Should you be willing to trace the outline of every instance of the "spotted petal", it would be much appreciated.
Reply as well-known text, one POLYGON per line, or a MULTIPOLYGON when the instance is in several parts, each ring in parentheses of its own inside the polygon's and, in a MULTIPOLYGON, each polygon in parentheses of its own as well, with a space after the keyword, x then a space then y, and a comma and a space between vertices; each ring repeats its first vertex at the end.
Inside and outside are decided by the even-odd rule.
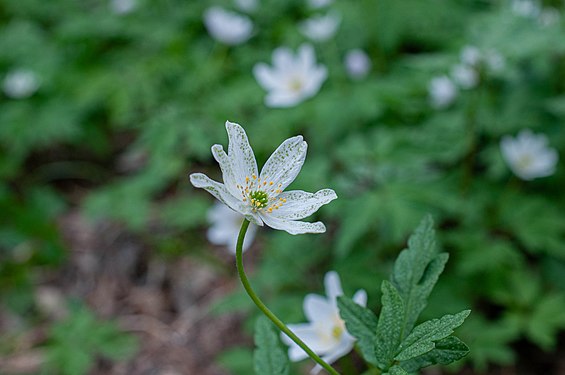
POLYGON ((284 141, 273 153, 264 165, 260 176, 262 181, 272 181, 280 190, 284 190, 296 177, 300 171, 305 159, 307 150, 307 143, 303 140, 302 136, 295 136, 284 141))
POLYGON ((323 189, 313 194, 299 190, 280 193, 279 198, 287 201, 276 210, 275 210, 270 214, 277 218, 287 220, 299 220, 307 217, 313 214, 322 206, 337 198, 336 193, 330 189, 323 189))
POLYGON ((266 213, 260 213, 260 217, 265 224, 274 229, 283 230, 289 233, 294 235, 298 234, 313 233, 324 233, 326 229, 325 225, 321 222, 312 223, 300 221, 295 221, 279 219, 274 217, 270 214, 266 213))
POLYGON ((226 128, 229 140, 228 151, 229 157, 232 161, 233 174, 240 185, 245 185, 245 177, 250 177, 258 174, 257 166, 254 154, 249 142, 246 134, 243 128, 238 124, 226 121, 226 128))
POLYGON ((235 173, 232 160, 228 156, 221 145, 217 144, 212 146, 211 150, 213 155, 215 159, 218 163, 222 171, 222 178, 226 187, 231 194, 235 197, 239 197, 241 193, 240 192, 236 185, 241 184, 235 173))
POLYGON ((263 222, 260 217, 240 201, 232 195, 224 185, 211 179, 207 176, 201 173, 195 173, 190 175, 190 180, 193 186, 204 189, 214 196, 218 200, 225 204, 233 210, 240 213, 245 216, 246 219, 257 225, 262 226, 263 222))

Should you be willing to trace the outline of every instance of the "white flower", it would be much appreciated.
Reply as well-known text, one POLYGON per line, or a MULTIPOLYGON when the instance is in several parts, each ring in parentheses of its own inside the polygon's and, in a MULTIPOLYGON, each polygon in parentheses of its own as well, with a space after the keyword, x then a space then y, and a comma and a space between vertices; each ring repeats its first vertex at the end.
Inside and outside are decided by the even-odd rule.
POLYGON ((542 26, 547 27, 551 26, 558 23, 560 20, 561 16, 559 11, 555 8, 550 7, 542 10, 538 18, 538 20, 542 26))
POLYGON ((523 17, 527 17, 534 18, 538 16, 541 10, 540 4, 536 1, 528 0, 513 0, 511 4, 511 9, 515 14, 523 17))
POLYGON ((312 40, 312 41, 321 42, 325 41, 333 37, 336 33, 339 27, 341 21, 341 17, 338 13, 330 12, 325 15, 320 15, 314 16, 300 23, 299 30, 304 36, 312 40))
POLYGON ((485 52, 485 61, 488 69, 492 71, 493 72, 498 72, 505 68, 506 62, 504 56, 503 56, 495 50, 491 49, 485 52))
POLYGON ((227 155, 221 145, 212 145, 212 152, 222 171, 224 184, 217 182, 200 173, 190 174, 190 181, 196 188, 202 188, 253 223, 260 226, 266 225, 272 228, 286 231, 291 234, 316 233, 324 233, 326 228, 322 222, 311 223, 299 221, 315 212, 322 206, 337 198, 335 192, 330 189, 323 189, 313 194, 299 190, 284 192, 285 188, 296 178, 305 160, 307 148, 307 144, 301 136, 295 136, 284 141, 272 154, 259 175, 254 154, 244 130, 240 125, 227 121, 226 126, 229 142, 227 155))
POLYGON ((217 40, 228 45, 238 45, 248 40, 251 36, 253 28, 253 23, 248 17, 229 11, 217 6, 215 6, 206 10, 204 16, 204 23, 210 35, 217 40))
POLYGON ((333 0, 308 0, 308 4, 310 8, 312 8, 316 9, 326 7, 333 3, 333 0))
POLYGON ((462 49, 460 56, 462 63, 463 63, 470 66, 477 66, 480 62, 482 58, 482 55, 480 50, 476 46, 468 45, 462 49))
POLYGON ((241 10, 249 13, 255 11, 258 7, 259 3, 258 0, 234 0, 237 7, 241 10))
POLYGON ((455 82, 464 89, 468 89, 476 87, 479 81, 479 76, 477 71, 471 66, 463 64, 458 64, 453 67, 451 74, 455 82))
MULTIPOLYGON (((334 270, 325 274, 324 283, 327 297, 309 293, 304 299, 303 308, 305 315, 309 322, 301 324, 289 324, 288 328, 310 347, 314 352, 322 357, 326 362, 331 364, 341 357, 349 353, 354 346, 355 338, 348 333, 344 321, 340 318, 337 302, 337 297, 343 295, 341 284, 338 275, 334 270)), ((298 361, 307 358, 307 354, 285 334, 281 334, 282 341, 289 346, 289 358, 293 361, 298 361)), ((367 296, 365 290, 358 290, 352 300, 360 306, 366 306, 367 296)), ((311 372, 316 373, 320 370, 321 366, 317 365, 311 372)))
POLYGON ((434 108, 442 109, 447 107, 453 103, 456 98, 458 93, 457 88, 453 82, 446 76, 440 76, 432 79, 429 84, 428 88, 431 104, 434 108))
MULTIPOLYGON (((220 203, 215 203, 213 207, 208 212, 208 220, 211 225, 208 230, 207 233, 208 240, 215 245, 225 246, 235 255, 238 236, 242 223, 245 218, 240 214, 234 211, 225 205, 220 203)), ((245 251, 252 243, 256 233, 257 226, 250 224, 243 243, 243 251, 245 251)))
POLYGON ((6 96, 15 99, 23 99, 32 96, 38 89, 40 85, 39 78, 34 71, 26 69, 17 69, 9 72, 5 77, 3 81, 3 90, 6 96))
POLYGON ((359 79, 364 77, 368 74, 371 67, 371 61, 367 54, 363 50, 359 49, 354 49, 347 52, 345 58, 345 64, 346 70, 350 77, 355 79, 359 79))
POLYGON ((136 0, 111 0, 110 5, 112 11, 116 14, 121 15, 129 13, 133 11, 137 7, 137 3, 136 0))
POLYGON ((301 45, 296 56, 295 56, 290 49, 283 47, 277 48, 273 53, 273 68, 264 63, 259 63, 254 66, 253 73, 258 82, 268 93, 265 99, 265 104, 270 107, 289 107, 294 106, 317 93, 327 76, 327 69, 322 65, 316 65, 316 59, 313 47, 309 45, 301 45))
POLYGON ((558 159, 557 151, 548 147, 548 138, 544 135, 535 135, 529 130, 522 130, 516 138, 508 136, 503 137, 500 144, 502 156, 509 167, 515 175, 524 180, 531 180, 536 178, 549 176, 554 173, 558 159))

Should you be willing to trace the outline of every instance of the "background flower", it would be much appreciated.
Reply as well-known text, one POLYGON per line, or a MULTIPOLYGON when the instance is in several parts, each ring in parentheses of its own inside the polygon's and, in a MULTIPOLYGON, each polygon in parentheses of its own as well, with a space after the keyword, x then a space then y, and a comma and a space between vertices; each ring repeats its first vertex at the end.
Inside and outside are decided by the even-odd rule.
POLYGON ((215 6, 206 10, 204 17, 204 22, 208 31, 212 37, 221 42, 230 45, 237 45, 245 42, 251 37, 253 28, 253 23, 248 17, 229 11, 217 6, 215 6))
POLYGON ((350 77, 356 79, 360 79, 366 76, 369 72, 371 68, 371 62, 369 57, 363 50, 359 49, 354 49, 347 52, 345 58, 345 64, 346 70, 350 77))
POLYGON ((4 77, 3 86, 3 90, 6 96, 15 99, 23 99, 31 96, 39 89, 40 85, 39 78, 34 71, 26 69, 17 69, 11 71, 4 77))
POLYGON ((268 93, 265 99, 265 104, 270 107, 292 107, 313 96, 317 93, 327 76, 327 70, 325 66, 321 65, 316 65, 316 59, 314 50, 311 45, 302 45, 295 56, 291 50, 285 47, 277 48, 273 53, 273 66, 271 67, 263 63, 255 64, 253 71, 254 75, 257 81, 268 93))
POLYGON ((441 109, 445 108, 451 105, 457 97, 458 93, 457 87, 455 85, 448 76, 440 76, 432 79, 428 86, 428 91, 431 103, 434 108, 441 109))
MULTIPOLYGON (((210 225, 207 232, 207 237, 210 242, 216 245, 226 246, 231 253, 235 254, 238 237, 244 217, 240 214, 234 211, 225 205, 220 203, 215 203, 210 209, 207 216, 210 225)), ((256 225, 250 224, 245 236, 243 246, 243 251, 245 252, 253 242, 257 229, 256 225)))
MULTIPOLYGON (((341 284, 338 274, 334 271, 329 271, 324 278, 326 297, 315 294, 310 294, 305 297, 303 307, 308 323, 296 324, 288 324, 289 329, 308 345, 312 350, 330 364, 351 351, 355 342, 355 338, 349 334, 339 314, 337 303, 337 297, 343 295, 341 284)), ((289 346, 289 358, 293 361, 298 361, 307 358, 307 354, 286 335, 281 334, 282 341, 289 346)), ((367 296, 365 290, 358 290, 353 297, 353 301, 362 306, 366 306, 367 296)), ((318 364, 311 372, 316 373, 322 369, 318 364)))
POLYGON ((300 23, 299 28, 300 32, 306 37, 312 40, 312 41, 321 42, 325 41, 333 37, 336 33, 339 27, 341 20, 341 16, 335 12, 329 12, 325 15, 316 15, 300 23))
POLYGON ((558 159, 558 155, 556 151, 548 146, 548 141, 546 136, 541 134, 536 135, 529 130, 523 130, 514 138, 506 135, 501 141, 500 145, 503 157, 510 169, 520 178, 524 180, 529 180, 552 175, 555 171, 558 159))

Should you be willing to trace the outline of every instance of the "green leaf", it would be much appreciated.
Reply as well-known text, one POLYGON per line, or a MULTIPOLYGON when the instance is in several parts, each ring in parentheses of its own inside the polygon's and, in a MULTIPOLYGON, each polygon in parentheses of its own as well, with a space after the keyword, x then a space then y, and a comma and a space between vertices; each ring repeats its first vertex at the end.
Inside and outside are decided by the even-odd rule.
POLYGON ((424 354, 434 349, 436 341, 443 339, 452 334, 454 329, 462 324, 467 316, 470 314, 470 310, 466 310, 454 315, 446 315, 439 319, 435 319, 427 321, 417 326, 403 342, 400 346, 400 353, 396 355, 395 360, 404 361, 424 354))
POLYGON ((377 337, 377 333, 378 320, 374 313, 370 310, 357 304, 348 297, 342 296, 338 298, 338 305, 341 317, 345 321, 347 330, 351 335, 357 338, 357 344, 362 353, 363 357, 366 361, 376 365, 377 361, 375 355, 377 337))
POLYGON ((265 318, 262 317, 257 320, 255 327, 255 341, 257 348, 254 354, 254 367, 256 375, 289 375, 289 364, 288 359, 284 351, 280 345, 279 339, 272 326, 272 323, 265 318))
POLYGON ((412 330, 420 314, 427 304, 427 299, 443 270, 448 259, 448 254, 445 253, 437 254, 433 224, 431 216, 426 216, 414 233, 409 239, 408 244, 408 249, 403 250, 398 257, 395 263, 392 278, 392 282, 398 291, 404 302, 406 315, 402 332, 402 340, 412 330))
POLYGON ((458 338, 454 336, 450 336, 435 343, 435 348, 429 352, 401 363, 402 368, 403 368, 410 372, 415 372, 422 368, 432 365, 439 364, 446 365, 461 359, 469 353, 469 348, 458 338))
POLYGON ((395 375, 409 375, 409 373, 403 368, 401 366, 396 365, 392 367, 391 367, 388 372, 384 373, 384 374, 395 375))
POLYGON ((563 312, 565 309, 565 297, 561 294, 551 294, 542 297, 536 304, 526 327, 526 333, 530 339, 544 349, 548 351, 555 347, 558 332, 565 327, 565 316, 563 312))
POLYGON ((396 353, 401 340, 402 329, 403 325, 403 318, 405 314, 404 305, 402 299, 392 284, 385 280, 382 284, 381 289, 383 294, 381 299, 382 307, 378 321, 376 347, 375 354, 378 366, 382 369, 386 369, 391 365, 396 353))

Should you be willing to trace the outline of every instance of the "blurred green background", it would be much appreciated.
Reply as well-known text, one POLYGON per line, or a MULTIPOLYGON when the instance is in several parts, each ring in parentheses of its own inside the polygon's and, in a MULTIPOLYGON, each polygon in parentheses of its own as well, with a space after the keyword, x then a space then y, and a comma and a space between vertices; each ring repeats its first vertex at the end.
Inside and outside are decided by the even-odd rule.
POLYGON ((301 322, 303 295, 322 291, 323 274, 332 269, 339 272, 346 294, 363 287, 369 294, 368 307, 379 308, 378 286, 409 235, 427 212, 433 214, 444 250, 451 256, 423 318, 472 307, 473 313, 458 334, 471 348, 470 356, 449 371, 462 373, 565 374, 565 171, 560 160, 551 176, 525 181, 514 175, 501 154, 500 140, 526 129, 546 136, 550 147, 561 155, 565 147, 565 42, 564 1, 412 0, 337 0, 328 4, 306 0, 242 2, 162 0, 3 0, 0 4, 0 334, 0 374, 252 374, 251 333, 255 310, 237 285, 233 256, 223 247, 210 244, 206 237, 207 213, 214 203, 211 196, 190 186, 187 173, 203 172, 220 181, 221 174, 209 151, 213 143, 227 144, 224 123, 228 119, 245 127, 260 166, 285 138, 302 133, 310 147, 302 172, 290 188, 311 191, 332 187, 340 198, 317 212, 328 228, 327 234, 295 236, 262 228, 246 256, 253 284, 285 322, 301 322), (272 50, 283 45, 295 50, 304 42, 314 45, 317 62, 327 67, 328 77, 317 94, 291 108, 269 108, 263 103, 266 93, 253 76, 253 67, 260 62, 271 64, 272 50), (253 22, 253 33, 241 44, 227 45, 211 37, 202 19, 212 5, 219 5, 253 22), (323 41, 309 41, 299 26, 305 19, 332 11, 341 18, 336 34, 323 41), (343 58, 352 49, 364 49, 372 63, 367 73, 353 78, 343 58), (453 68, 467 62, 472 82, 459 83, 453 68), (464 53, 470 48, 481 57, 471 65, 464 53), (439 93, 432 82, 437 77, 445 78, 439 93))

